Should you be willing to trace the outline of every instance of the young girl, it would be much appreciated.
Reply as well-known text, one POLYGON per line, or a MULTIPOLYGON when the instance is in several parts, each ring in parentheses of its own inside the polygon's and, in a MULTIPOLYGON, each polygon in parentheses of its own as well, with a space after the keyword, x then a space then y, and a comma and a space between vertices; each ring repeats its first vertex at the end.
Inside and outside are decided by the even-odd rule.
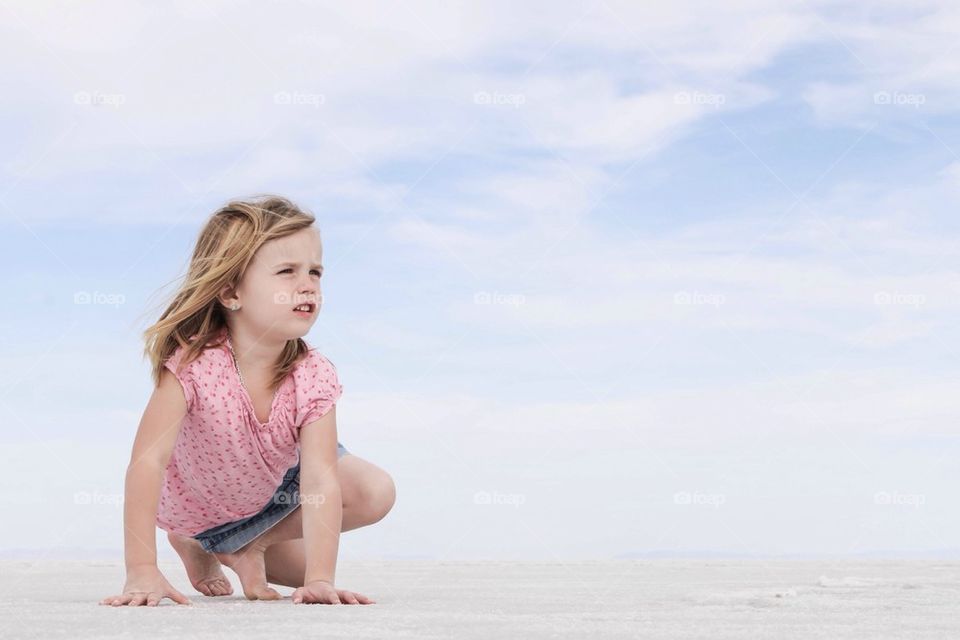
POLYGON ((322 245, 313 217, 282 197, 264 196, 253 200, 230 202, 214 214, 200 232, 185 281, 160 319, 144 333, 155 385, 139 426, 126 474, 124 514, 126 579, 122 594, 103 598, 101 605, 156 605, 165 597, 183 605, 191 602, 168 582, 157 567, 154 526, 162 527, 184 564, 192 585, 206 596, 230 595, 233 589, 221 570, 221 563, 236 572, 247 599, 281 599, 268 582, 294 587, 293 603, 371 604, 372 598, 334 586, 340 532, 376 523, 391 509, 396 495, 392 478, 380 468, 350 453, 338 442, 335 405, 342 391, 334 365, 302 339, 316 320, 321 301, 322 245))

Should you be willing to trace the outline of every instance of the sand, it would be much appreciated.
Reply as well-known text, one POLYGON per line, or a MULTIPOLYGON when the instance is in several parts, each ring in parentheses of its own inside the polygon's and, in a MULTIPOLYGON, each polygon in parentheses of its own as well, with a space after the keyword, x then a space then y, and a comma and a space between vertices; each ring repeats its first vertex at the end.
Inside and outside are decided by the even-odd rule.
MULTIPOLYGON (((291 601, 253 602, 243 599, 233 574, 234 596, 211 598, 194 592, 179 564, 163 561, 160 567, 174 584, 192 598, 193 606, 176 605, 165 599, 159 608, 99 606, 98 600, 119 591, 124 574, 121 561, 0 560, 0 601, 3 638, 248 638, 261 637, 386 638, 648 638, 960 638, 960 563, 943 561, 635 560, 599 562, 568 562, 340 561, 337 586, 365 593, 379 602, 373 605, 293 605, 291 601)), ((281 587, 277 590, 288 597, 293 589, 281 587)))

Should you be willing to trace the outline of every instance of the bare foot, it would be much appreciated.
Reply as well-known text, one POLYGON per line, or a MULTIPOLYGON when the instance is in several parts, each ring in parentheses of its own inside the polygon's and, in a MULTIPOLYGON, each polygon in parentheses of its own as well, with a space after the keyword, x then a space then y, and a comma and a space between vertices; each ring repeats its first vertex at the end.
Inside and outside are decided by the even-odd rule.
POLYGON ((212 596, 231 595, 233 592, 232 585, 223 572, 219 561, 215 555, 205 551, 198 540, 193 538, 168 532, 168 539, 170 543, 180 556, 192 585, 203 595, 212 596))
POLYGON ((268 586, 266 575, 265 552, 269 545, 264 543, 263 535, 233 553, 213 553, 222 564, 231 568, 237 575, 240 580, 245 596, 251 600, 273 600, 282 599, 281 593, 268 586))

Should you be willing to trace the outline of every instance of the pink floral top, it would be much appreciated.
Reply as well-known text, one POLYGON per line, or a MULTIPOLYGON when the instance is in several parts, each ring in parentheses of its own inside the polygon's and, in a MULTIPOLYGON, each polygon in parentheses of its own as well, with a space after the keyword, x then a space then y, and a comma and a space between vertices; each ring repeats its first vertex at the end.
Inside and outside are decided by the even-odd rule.
POLYGON ((271 498, 287 470, 299 461, 299 429, 320 418, 334 406, 343 391, 334 364, 312 348, 284 380, 276 392, 268 421, 262 424, 255 415, 253 404, 236 371, 227 335, 225 345, 208 347, 180 372, 175 371, 184 350, 181 346, 163 364, 176 375, 183 388, 187 404, 187 411, 165 472, 156 521, 161 529, 190 537, 209 528, 250 516, 260 511, 271 498))

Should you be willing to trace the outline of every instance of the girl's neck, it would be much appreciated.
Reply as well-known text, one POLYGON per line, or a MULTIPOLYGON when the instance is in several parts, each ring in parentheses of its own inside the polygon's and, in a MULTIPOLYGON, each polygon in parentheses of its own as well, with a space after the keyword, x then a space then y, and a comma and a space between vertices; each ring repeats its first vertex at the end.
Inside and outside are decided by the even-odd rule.
POLYGON ((267 338, 245 331, 242 327, 228 326, 229 337, 239 366, 245 373, 249 372, 250 375, 265 375, 272 371, 279 361, 287 341, 271 342, 267 338))

